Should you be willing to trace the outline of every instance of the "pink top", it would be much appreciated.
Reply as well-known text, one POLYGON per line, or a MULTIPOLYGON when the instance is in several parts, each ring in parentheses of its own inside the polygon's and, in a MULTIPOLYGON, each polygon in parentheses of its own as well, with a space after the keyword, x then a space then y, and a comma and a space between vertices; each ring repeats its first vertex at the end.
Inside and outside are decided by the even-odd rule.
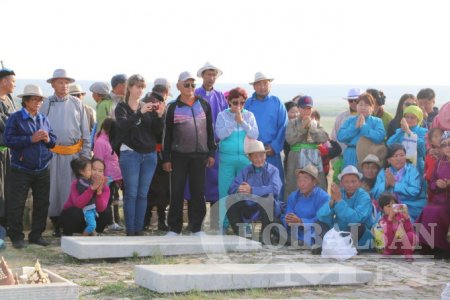
MULTIPOLYGON (((83 209, 87 205, 94 195, 95 191, 94 192, 91 188, 87 188, 81 195, 79 194, 76 186, 78 181, 77 179, 72 182, 71 187, 70 193, 68 199, 64 205, 63 210, 67 209, 74 206, 83 209)), ((107 208, 110 195, 110 190, 108 186, 104 185, 102 190, 102 194, 96 196, 96 201, 95 203, 97 212, 103 212, 107 208)))
POLYGON ((393 240, 396 234, 401 235, 396 238, 401 239, 403 235, 414 231, 412 224, 409 217, 405 217, 404 213, 398 212, 393 216, 397 222, 389 221, 388 217, 387 215, 383 215, 379 222, 383 229, 385 235, 390 244, 392 240, 393 240))
POLYGON ((95 141, 93 152, 95 157, 104 161, 105 165, 105 170, 104 172, 105 176, 110 176, 112 179, 114 181, 122 179, 122 175, 120 169, 118 156, 114 152, 113 154, 112 148, 110 144, 108 136, 102 131, 95 141))

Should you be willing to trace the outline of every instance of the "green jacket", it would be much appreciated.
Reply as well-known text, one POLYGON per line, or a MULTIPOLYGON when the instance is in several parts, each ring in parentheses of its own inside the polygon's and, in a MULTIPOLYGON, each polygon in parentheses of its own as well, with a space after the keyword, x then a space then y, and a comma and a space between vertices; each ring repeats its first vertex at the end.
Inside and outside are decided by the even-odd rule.
POLYGON ((96 107, 97 131, 100 131, 102 123, 107 117, 111 115, 111 113, 113 106, 113 102, 111 99, 107 98, 99 102, 96 107))

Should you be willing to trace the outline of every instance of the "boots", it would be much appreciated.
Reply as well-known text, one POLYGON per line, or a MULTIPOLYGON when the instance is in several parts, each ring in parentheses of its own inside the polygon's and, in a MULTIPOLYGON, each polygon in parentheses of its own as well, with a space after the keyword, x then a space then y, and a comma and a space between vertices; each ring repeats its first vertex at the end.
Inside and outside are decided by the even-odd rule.
POLYGON ((53 225, 54 230, 52 235, 55 237, 61 237, 60 224, 59 220, 59 216, 53 216, 55 217, 50 217, 51 221, 53 225))
POLYGON ((166 216, 165 207, 158 207, 158 212, 157 210, 158 216, 158 230, 163 231, 168 231, 169 229, 165 222, 166 218, 166 216))

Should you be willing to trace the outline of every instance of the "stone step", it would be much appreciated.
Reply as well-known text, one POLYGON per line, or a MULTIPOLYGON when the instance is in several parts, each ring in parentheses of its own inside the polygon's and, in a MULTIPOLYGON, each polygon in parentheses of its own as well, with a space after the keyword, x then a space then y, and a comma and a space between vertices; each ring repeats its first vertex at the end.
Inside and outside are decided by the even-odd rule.
POLYGON ((237 252, 247 252, 261 249, 261 243, 236 236, 209 235, 205 236, 175 236, 171 237, 161 236, 141 236, 137 237, 113 236, 83 237, 82 236, 72 237, 63 236, 61 240, 61 247, 63 252, 78 259, 123 258, 137 256, 142 257, 160 255, 168 256, 175 255, 216 253, 237 252))
POLYGON ((364 284, 372 281, 372 273, 352 267, 332 263, 320 264, 291 263, 287 264, 207 264, 185 265, 141 265, 135 266, 135 284, 160 293, 188 292, 193 290, 200 291, 209 291, 232 290, 259 288, 273 288, 322 285, 349 285, 364 284))

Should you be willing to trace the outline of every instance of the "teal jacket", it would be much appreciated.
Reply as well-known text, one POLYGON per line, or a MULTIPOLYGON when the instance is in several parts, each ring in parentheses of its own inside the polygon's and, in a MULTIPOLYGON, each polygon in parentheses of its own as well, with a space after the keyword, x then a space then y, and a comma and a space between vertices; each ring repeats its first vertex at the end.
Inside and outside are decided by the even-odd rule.
POLYGON ((370 232, 375 220, 373 218, 373 207, 368 193, 360 187, 349 199, 347 196, 343 188, 341 188, 342 200, 336 203, 331 208, 328 201, 318 210, 317 215, 318 219, 331 227, 338 226, 339 230, 344 231, 350 231, 350 224, 364 224, 366 231, 359 241, 359 245, 365 245, 367 241, 373 237, 370 232))
MULTIPOLYGON (((407 163, 404 168, 404 173, 401 179, 395 183, 394 187, 387 189, 385 187, 386 181, 385 174, 385 170, 381 169, 377 177, 376 183, 373 189, 373 195, 375 199, 378 199, 381 193, 385 191, 391 192, 397 195, 399 202, 407 205, 409 214, 413 222, 420 214, 426 204, 426 195, 422 182, 424 180, 420 175, 416 168, 411 163, 407 163)), ((399 171, 391 167, 389 168, 395 176, 399 171)))

